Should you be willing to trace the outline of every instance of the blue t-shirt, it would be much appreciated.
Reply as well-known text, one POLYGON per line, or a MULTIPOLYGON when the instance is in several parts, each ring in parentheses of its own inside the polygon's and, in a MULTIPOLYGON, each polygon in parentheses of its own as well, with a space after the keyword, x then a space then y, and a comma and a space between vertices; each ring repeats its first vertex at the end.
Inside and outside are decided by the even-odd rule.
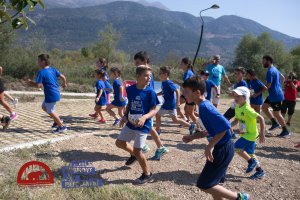
POLYGON ((176 109, 176 94, 175 92, 177 89, 176 85, 170 80, 167 80, 162 82, 162 90, 164 101, 162 108, 166 110, 172 110, 176 109))
POLYGON ((153 73, 151 73, 151 79, 149 85, 149 86, 151 89, 155 90, 154 77, 153 73))
POLYGON ((101 78, 100 81, 99 79, 96 83, 97 97, 99 94, 101 89, 103 91, 98 102, 95 104, 100 105, 102 106, 107 104, 107 97, 105 89, 105 84, 101 78))
POLYGON ((206 94, 207 92, 206 98, 207 100, 211 100, 211 91, 213 87, 216 87, 216 85, 213 81, 209 80, 206 80, 206 94))
POLYGON ((226 133, 223 137, 216 145, 220 145, 224 144, 230 140, 231 140, 231 134, 230 130, 231 126, 230 122, 221 114, 218 111, 213 105, 210 101, 206 100, 202 102, 201 102, 199 106, 199 117, 208 133, 208 138, 212 138, 216 135, 225 131, 226 131, 226 133))
MULTIPOLYGON (((156 94, 154 90, 149 87, 148 87, 144 89, 138 89, 136 84, 135 84, 126 88, 129 110, 129 115, 144 115, 150 112, 151 109, 159 104, 159 101, 156 94)), ((142 128, 136 127, 132 124, 129 122, 125 125, 129 128, 133 130, 137 130, 142 132, 145 133, 149 133, 152 127, 152 118, 146 120, 143 127, 142 128)))
POLYGON ((280 102, 284 100, 284 96, 282 88, 282 85, 280 77, 281 77, 281 73, 279 71, 276 67, 273 66, 269 68, 267 73, 266 78, 268 84, 271 83, 271 87, 268 89, 269 93, 269 94, 268 98, 270 102, 280 102))
POLYGON ((193 70, 189 69, 184 73, 183 80, 183 82, 187 80, 195 75, 192 71, 193 70))
MULTIPOLYGON (((254 92, 254 93, 258 93, 259 92, 263 89, 265 85, 259 80, 257 79, 253 79, 254 80, 250 81, 250 84, 249 84, 251 91, 253 88, 254 92)), ((250 99, 250 103, 254 105, 262 105, 263 103, 263 97, 262 93, 255 98, 251 97, 250 99)))
POLYGON ((59 87, 58 78, 61 74, 56 68, 50 67, 48 68, 44 68, 39 71, 37 76, 36 79, 36 83, 41 84, 43 84, 45 97, 45 102, 47 103, 51 103, 56 102, 60 100, 60 92, 59 87))
POLYGON ((105 89, 109 89, 111 91, 106 91, 106 94, 110 94, 112 89, 112 87, 109 81, 108 82, 108 78, 104 83, 105 85, 105 89))
POLYGON ((235 84, 234 87, 235 90, 237 87, 242 87, 243 86, 248 88, 248 84, 245 80, 241 80, 240 82, 235 84))
POLYGON ((119 79, 115 79, 113 83, 114 96, 114 100, 117 101, 121 101, 120 91, 120 87, 122 87, 122 84, 120 80, 119 79))
POLYGON ((222 76, 226 75, 226 74, 225 70, 223 66, 218 64, 218 65, 209 64, 206 68, 206 71, 210 72, 209 73, 209 80, 213 81, 217 86, 219 86, 221 82, 222 76))

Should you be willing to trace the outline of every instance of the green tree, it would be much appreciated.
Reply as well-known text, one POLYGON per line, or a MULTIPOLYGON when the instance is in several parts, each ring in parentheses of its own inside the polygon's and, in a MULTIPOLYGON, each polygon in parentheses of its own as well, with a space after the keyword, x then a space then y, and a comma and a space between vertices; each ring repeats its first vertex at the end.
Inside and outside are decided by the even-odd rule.
POLYGON ((12 27, 16 29, 22 27, 26 29, 27 31, 28 27, 27 21, 31 21, 30 22, 35 24, 36 23, 25 14, 28 12, 33 11, 35 7, 39 4, 40 5, 44 8, 44 2, 41 0, 0 0, 0 26, 2 26, 2 24, 9 23, 13 26, 12 27))
POLYGON ((293 49, 291 51, 292 62, 293 70, 297 75, 299 78, 300 74, 300 45, 297 46, 293 49))
POLYGON ((7 24, 3 24, 1 27, 0 32, 0 65, 1 65, 5 64, 3 63, 6 55, 7 55, 10 48, 12 48, 13 42, 15 41, 16 35, 11 26, 7 24))
POLYGON ((289 72, 292 68, 291 57, 289 53, 285 50, 283 44, 272 39, 268 33, 262 33, 260 36, 256 37, 248 34, 243 37, 240 42, 236 49, 236 53, 234 62, 234 66, 242 66, 246 68, 251 68, 255 70, 259 78, 264 80, 266 71, 262 65, 262 57, 267 54, 271 55, 274 59, 274 64, 279 68, 281 72, 285 74, 289 72))
POLYGON ((94 55, 98 57, 102 57, 106 58, 108 62, 113 62, 117 61, 113 59, 114 57, 114 53, 116 52, 116 48, 119 41, 121 37, 121 33, 117 31, 117 30, 113 28, 112 24, 109 24, 105 26, 104 30, 100 31, 98 35, 100 39, 95 45, 94 44, 93 51, 94 55))

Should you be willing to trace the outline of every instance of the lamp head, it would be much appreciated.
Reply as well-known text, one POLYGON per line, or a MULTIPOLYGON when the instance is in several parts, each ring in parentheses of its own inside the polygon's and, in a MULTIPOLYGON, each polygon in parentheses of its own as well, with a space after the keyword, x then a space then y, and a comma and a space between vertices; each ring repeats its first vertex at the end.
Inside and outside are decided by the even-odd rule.
POLYGON ((215 4, 211 6, 211 9, 216 9, 220 8, 220 6, 216 4, 215 4))

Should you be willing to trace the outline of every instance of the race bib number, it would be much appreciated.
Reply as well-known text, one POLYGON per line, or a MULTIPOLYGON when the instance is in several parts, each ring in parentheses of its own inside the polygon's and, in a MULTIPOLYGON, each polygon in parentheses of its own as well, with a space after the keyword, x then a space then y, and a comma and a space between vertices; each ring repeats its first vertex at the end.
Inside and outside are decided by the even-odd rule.
POLYGON ((239 130, 241 135, 242 134, 246 133, 246 124, 245 123, 241 123, 240 121, 239 126, 239 130))
POLYGON ((137 120, 141 118, 143 115, 141 114, 130 114, 129 112, 128 119, 128 120, 130 123, 135 125, 137 120))

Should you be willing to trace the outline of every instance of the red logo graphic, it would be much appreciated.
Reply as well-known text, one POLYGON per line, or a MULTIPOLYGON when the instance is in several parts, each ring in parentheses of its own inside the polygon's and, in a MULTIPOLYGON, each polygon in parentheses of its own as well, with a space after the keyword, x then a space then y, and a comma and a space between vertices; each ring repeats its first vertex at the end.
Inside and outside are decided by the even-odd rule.
POLYGON ((21 186, 45 186, 54 184, 54 178, 52 173, 50 169, 47 165, 42 162, 36 161, 31 161, 26 163, 20 168, 20 169, 18 173, 17 180, 18 185, 21 186))
MULTIPOLYGON (((131 80, 127 80, 123 82, 123 86, 126 88, 132 85, 136 84, 136 81, 131 80)), ((126 97, 127 97, 126 89, 124 89, 123 92, 123 96, 126 97)))

